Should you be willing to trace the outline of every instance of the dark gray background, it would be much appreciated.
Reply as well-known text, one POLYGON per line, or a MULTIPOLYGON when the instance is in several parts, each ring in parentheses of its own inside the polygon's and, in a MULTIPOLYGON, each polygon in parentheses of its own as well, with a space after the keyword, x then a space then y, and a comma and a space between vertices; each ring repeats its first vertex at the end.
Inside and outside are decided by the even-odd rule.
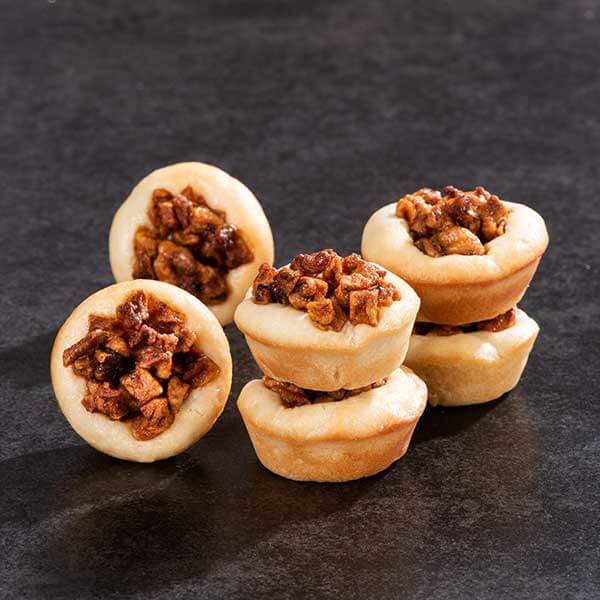
POLYGON ((9 598, 386 597, 435 598, 591 598, 600 596, 599 278, 600 2, 593 0, 554 1, 286 2, 90 2, 10 0, 0 3, 0 151, 2 276, 0 412, 0 595, 9 598), (525 202, 544 214, 552 242, 522 306, 541 324, 541 333, 520 386, 500 401, 479 407, 426 411, 406 457, 379 477, 342 485, 298 484, 270 474, 258 464, 234 404, 241 385, 258 374, 239 332, 228 327, 236 371, 232 395, 224 416, 197 446, 175 459, 151 467, 124 463, 100 455, 75 436, 56 406, 49 382, 48 355, 56 330, 76 304, 92 292, 111 283, 106 239, 113 213, 138 180, 154 168, 185 159, 215 163, 244 181, 262 201, 274 231, 279 265, 298 252, 332 245, 342 253, 358 249, 362 227, 373 210, 422 185, 484 185, 507 200, 525 202))

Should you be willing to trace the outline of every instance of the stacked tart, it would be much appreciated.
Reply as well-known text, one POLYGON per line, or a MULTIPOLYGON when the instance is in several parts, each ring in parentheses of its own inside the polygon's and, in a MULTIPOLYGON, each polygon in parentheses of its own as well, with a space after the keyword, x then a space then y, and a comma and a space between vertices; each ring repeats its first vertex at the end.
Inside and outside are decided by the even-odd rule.
POLYGON ((401 278, 355 254, 343 258, 330 249, 308 254, 300 254, 287 266, 276 269, 267 264, 262 265, 246 297, 234 313, 236 322, 265 378, 249 382, 240 393, 238 406, 259 459, 270 470, 290 479, 320 481, 345 481, 375 474, 405 454, 417 421, 424 409, 427 397, 426 385, 410 370, 402 366, 419 306, 418 296, 401 278))
POLYGON ((422 301, 405 362, 427 382, 430 403, 450 406, 480 403, 496 399, 518 383, 539 330, 537 323, 517 307, 531 280, 548 243, 548 237, 544 221, 538 213, 524 205, 503 201, 480 186, 468 192, 450 186, 441 191, 424 188, 382 208, 372 215, 363 232, 362 251, 365 257, 384 266, 407 281, 418 293, 422 301))
POLYGON ((125 281, 133 279, 154 279, 177 286, 192 294, 208 306, 223 326, 232 321, 235 308, 243 298, 261 263, 273 263, 274 246, 271 229, 261 206, 256 198, 244 184, 216 167, 198 162, 189 162, 166 166, 151 173, 136 186, 114 216, 109 242, 111 267, 116 281, 125 281))

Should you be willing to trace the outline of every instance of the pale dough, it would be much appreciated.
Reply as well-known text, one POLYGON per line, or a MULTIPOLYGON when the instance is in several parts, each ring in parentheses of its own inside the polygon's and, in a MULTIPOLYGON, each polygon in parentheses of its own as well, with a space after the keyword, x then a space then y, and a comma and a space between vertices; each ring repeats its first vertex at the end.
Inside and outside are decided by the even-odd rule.
POLYGON ((232 364, 228 341, 218 321, 205 305, 190 294, 174 286, 157 281, 136 280, 116 284, 101 290, 84 300, 67 319, 59 331, 54 344, 51 357, 51 375, 54 391, 60 407, 73 429, 91 445, 102 452, 118 458, 141 462, 151 462, 179 454, 196 442, 210 429, 223 410, 230 392, 232 373, 232 364), (103 414, 87 412, 81 402, 85 392, 86 380, 74 373, 71 367, 64 367, 62 361, 63 351, 88 333, 88 316, 92 313, 114 316, 117 305, 124 301, 129 294, 137 290, 143 290, 171 306, 185 315, 187 326, 197 334, 200 347, 221 369, 219 376, 207 385, 192 391, 169 429, 150 441, 137 441, 126 424, 111 420, 103 414))
POLYGON ((139 226, 151 226, 147 213, 153 190, 163 187, 175 195, 188 185, 203 196, 211 208, 225 211, 227 222, 239 228, 246 243, 254 255, 254 260, 230 271, 225 278, 231 292, 224 303, 208 306, 223 326, 232 321, 234 312, 255 277, 261 263, 274 264, 274 246, 272 232, 261 205, 251 191, 242 183, 217 167, 197 162, 175 164, 156 170, 143 179, 133 190, 114 216, 109 238, 110 263, 116 282, 131 280, 134 261, 134 236, 139 226))

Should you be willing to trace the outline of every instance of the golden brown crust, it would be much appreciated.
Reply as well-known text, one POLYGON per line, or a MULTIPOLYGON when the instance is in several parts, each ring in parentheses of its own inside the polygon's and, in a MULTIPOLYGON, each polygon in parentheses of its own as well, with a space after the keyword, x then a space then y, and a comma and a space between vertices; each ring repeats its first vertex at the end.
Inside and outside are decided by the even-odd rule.
POLYGON ((203 436, 212 426, 225 406, 231 385, 231 357, 228 343, 221 326, 208 308, 190 294, 174 286, 157 281, 137 280, 112 285, 97 292, 82 302, 65 321, 56 338, 51 357, 51 375, 53 388, 60 407, 70 424, 81 437, 98 450, 115 457, 140 462, 150 462, 173 456, 185 450, 203 436), (114 315, 115 308, 131 293, 140 289, 145 291, 185 315, 187 326, 197 334, 204 352, 219 366, 220 374, 205 386, 192 391, 183 404, 172 426, 154 439, 147 441, 138 441, 132 437, 128 425, 119 421, 112 421, 104 415, 97 413, 89 413, 81 403, 85 393, 85 379, 76 375, 71 368, 63 366, 63 352, 84 336, 88 328, 88 318, 90 314, 114 315))
POLYGON ((364 229, 362 243, 362 251, 365 257, 382 265, 403 278, 413 287, 422 300, 418 320, 429 321, 454 325, 489 319, 509 309, 520 301, 548 244, 548 238, 543 219, 533 210, 521 204, 505 202, 510 211, 506 225, 506 232, 485 245, 486 254, 479 256, 452 255, 439 257, 430 257, 422 253, 414 244, 405 221, 395 215, 395 203, 387 205, 372 215, 364 229))
POLYGON ((521 310, 516 308, 516 321, 513 326, 498 332, 476 331, 448 336, 412 335, 406 362, 427 384, 429 392, 429 401, 432 405, 455 406, 482 403, 496 399, 516 386, 524 369, 539 330, 538 324, 521 310))
POLYGON ((330 482, 351 480, 372 475, 385 469, 406 452, 414 428, 426 405, 427 391, 422 381, 407 368, 402 367, 391 374, 386 385, 375 388, 342 401, 307 405, 295 408, 286 408, 277 394, 267 389, 260 380, 253 380, 245 386, 238 399, 238 407, 250 436, 259 459, 266 468, 282 476, 296 480, 330 482))
POLYGON ((392 273, 388 273, 386 279, 400 290, 400 300, 394 302, 388 307, 382 308, 379 322, 376 327, 364 324, 354 326, 348 322, 340 332, 321 330, 314 326, 307 314, 291 307, 278 304, 259 305, 254 303, 250 292, 235 312, 235 322, 244 335, 258 366, 267 376, 284 381, 288 381, 302 388, 324 391, 359 388, 383 378, 402 364, 419 304, 418 296, 406 283, 392 273))
POLYGON ((211 208, 226 213, 228 223, 238 228, 253 255, 253 260, 230 271, 225 278, 230 292, 225 301, 209 307, 223 326, 230 323, 236 307, 243 298, 262 262, 273 264, 274 247, 271 229, 261 206, 256 198, 246 186, 220 169, 203 163, 191 162, 170 165, 154 171, 137 184, 115 215, 110 232, 109 246, 111 267, 116 281, 126 281, 133 278, 134 254, 134 236, 139 227, 151 225, 148 215, 148 209, 154 190, 161 188, 175 194, 187 186, 191 186, 198 193, 202 195, 211 208))

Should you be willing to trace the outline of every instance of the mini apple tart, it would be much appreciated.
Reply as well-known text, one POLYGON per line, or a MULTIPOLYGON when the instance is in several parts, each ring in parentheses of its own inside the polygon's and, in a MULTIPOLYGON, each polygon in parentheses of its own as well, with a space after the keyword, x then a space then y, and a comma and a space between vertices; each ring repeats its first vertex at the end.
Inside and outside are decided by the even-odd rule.
POLYGON ((286 267, 275 269, 267 264, 262 265, 251 289, 235 313, 235 322, 244 335, 258 366, 267 376, 311 390, 326 391, 361 388, 383 378, 402 364, 419 304, 418 296, 403 280, 354 253, 341 259, 331 248, 310 254, 300 254, 286 267))
POLYGON ((223 326, 231 322, 235 308, 243 298, 261 263, 272 264, 274 251, 271 229, 260 204, 250 190, 239 181, 216 167, 197 162, 175 164, 154 171, 137 185, 115 215, 110 233, 109 247, 112 271, 117 282, 135 279, 154 279, 175 285, 191 293, 207 305, 223 326))
POLYGON ((176 287, 157 281, 139 280, 116 284, 98 291, 78 306, 66 321, 58 333, 51 356, 52 383, 60 408, 75 431, 93 447, 114 457, 141 462, 151 462, 178 454, 199 440, 212 426, 224 408, 230 390, 232 365, 228 342, 220 324, 208 308, 190 294, 176 287))
POLYGON ((405 454, 416 424, 427 404, 427 390, 425 384, 409 369, 402 367, 395 370, 382 381, 354 390, 338 390, 332 393, 315 392, 269 378, 251 381, 243 388, 238 399, 238 406, 259 460, 269 470, 284 477, 295 480, 325 482, 342 482, 373 475, 385 469, 405 454))
POLYGON ((539 330, 537 323, 517 307, 492 319, 464 326, 439 325, 420 322, 416 323, 405 364, 412 369, 426 382, 429 392, 429 401, 432 405, 455 406, 482 403, 496 399, 516 386, 522 374, 539 330))
POLYGON ((418 320, 457 325, 490 319, 516 305, 523 295, 548 244, 548 237, 544 221, 538 213, 524 205, 503 201, 480 186, 468 193, 449 186, 441 192, 424 188, 378 210, 367 222, 362 236, 362 251, 365 258, 377 262, 403 278, 415 289, 421 300, 418 320))

